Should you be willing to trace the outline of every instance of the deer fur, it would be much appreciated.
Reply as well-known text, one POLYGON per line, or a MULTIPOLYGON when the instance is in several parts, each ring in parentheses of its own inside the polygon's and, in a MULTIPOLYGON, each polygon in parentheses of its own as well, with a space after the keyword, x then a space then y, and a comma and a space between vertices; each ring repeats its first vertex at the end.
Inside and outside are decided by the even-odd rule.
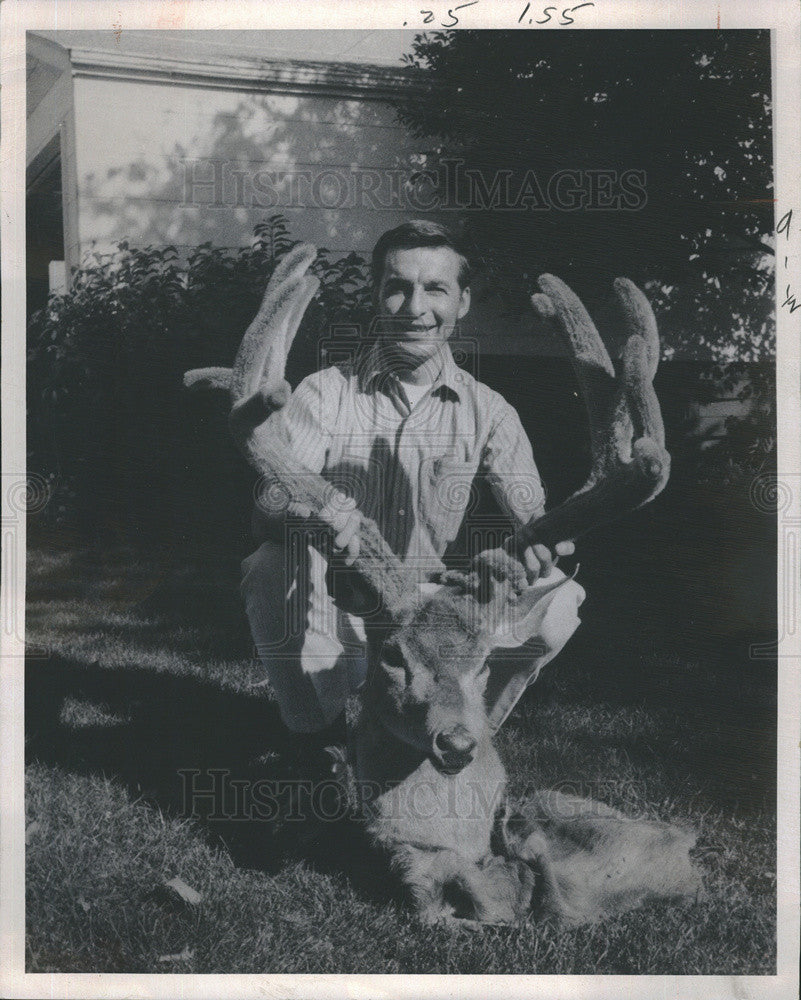
MULTIPOLYGON (((411 901, 422 918, 509 924, 539 911, 571 920, 591 919, 654 896, 685 895, 698 887, 686 853, 692 838, 659 824, 633 824, 609 808, 543 794, 513 815, 505 805, 506 773, 491 740, 498 723, 485 709, 486 659, 498 641, 499 624, 523 623, 542 593, 531 594, 517 553, 532 543, 573 539, 646 503, 664 487, 670 472, 660 411, 652 383, 660 348, 653 315, 643 294, 625 278, 614 282, 628 339, 617 372, 586 310, 568 286, 554 276, 542 275, 532 305, 551 319, 568 345, 588 412, 593 463, 586 483, 567 501, 519 529, 504 548, 476 555, 469 573, 443 573, 434 592, 425 594, 369 518, 362 519, 359 554, 349 573, 350 587, 339 587, 335 598, 346 610, 366 616, 370 663, 355 735, 355 772, 368 832, 406 885, 411 901), (618 862, 626 851, 637 856, 642 870, 634 875, 618 862)), ((324 477, 299 469, 271 414, 286 403, 290 390, 284 378, 285 361, 301 318, 319 283, 307 274, 317 251, 300 244, 277 264, 258 314, 245 334, 232 370, 217 368, 188 372, 184 384, 191 388, 222 387, 231 393, 230 427, 236 443, 253 467, 286 495, 288 512, 323 526, 333 490, 324 477)))

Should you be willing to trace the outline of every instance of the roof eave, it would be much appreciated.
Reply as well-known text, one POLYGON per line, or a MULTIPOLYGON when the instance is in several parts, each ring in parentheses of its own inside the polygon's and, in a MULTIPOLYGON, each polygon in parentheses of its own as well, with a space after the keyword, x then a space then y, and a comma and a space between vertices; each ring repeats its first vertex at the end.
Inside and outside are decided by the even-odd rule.
POLYGON ((390 100, 403 91, 406 97, 426 96, 435 89, 430 78, 425 72, 411 68, 396 68, 366 64, 270 59, 250 60, 239 58, 200 62, 172 57, 71 47, 69 51, 73 76, 120 79, 141 82, 231 90, 262 91, 302 95, 308 94, 365 100, 390 100))

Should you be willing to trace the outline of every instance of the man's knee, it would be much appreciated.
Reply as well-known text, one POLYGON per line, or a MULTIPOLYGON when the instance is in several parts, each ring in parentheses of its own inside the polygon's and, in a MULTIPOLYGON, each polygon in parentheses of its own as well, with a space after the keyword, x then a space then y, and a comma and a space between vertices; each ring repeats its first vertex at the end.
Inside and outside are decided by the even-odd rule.
POLYGON ((285 547, 278 543, 270 540, 264 542, 252 553, 242 561, 241 568, 242 576, 240 586, 240 590, 244 598, 255 590, 261 591, 268 585, 274 587, 285 577, 287 561, 285 547))

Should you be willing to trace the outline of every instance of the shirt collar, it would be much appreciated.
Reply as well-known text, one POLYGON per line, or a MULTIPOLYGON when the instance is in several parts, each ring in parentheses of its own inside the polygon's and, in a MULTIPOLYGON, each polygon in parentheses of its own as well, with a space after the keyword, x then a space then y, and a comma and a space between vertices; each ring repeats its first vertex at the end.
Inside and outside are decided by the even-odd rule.
MULTIPOLYGON (((449 345, 445 341, 436 356, 427 362, 436 373, 430 387, 431 394, 451 395, 460 400, 464 377, 454 358, 449 345)), ((388 360, 385 355, 380 341, 375 341, 364 354, 362 363, 358 365, 360 382, 363 391, 372 391, 378 379, 379 385, 386 379, 399 380, 397 373, 388 366, 388 360)))

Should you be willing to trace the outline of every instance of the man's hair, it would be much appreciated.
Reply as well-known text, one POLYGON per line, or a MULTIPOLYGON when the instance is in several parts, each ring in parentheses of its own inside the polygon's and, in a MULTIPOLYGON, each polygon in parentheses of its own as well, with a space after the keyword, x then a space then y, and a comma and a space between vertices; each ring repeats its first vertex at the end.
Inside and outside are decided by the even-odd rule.
POLYGON ((460 287, 464 289, 470 282, 470 270, 468 258, 462 243, 456 234, 443 225, 430 220, 412 220, 384 233, 378 240, 372 253, 371 270, 374 289, 378 289, 384 270, 387 254, 394 249, 408 249, 422 247, 449 247, 459 256, 459 266, 458 279, 460 287))

